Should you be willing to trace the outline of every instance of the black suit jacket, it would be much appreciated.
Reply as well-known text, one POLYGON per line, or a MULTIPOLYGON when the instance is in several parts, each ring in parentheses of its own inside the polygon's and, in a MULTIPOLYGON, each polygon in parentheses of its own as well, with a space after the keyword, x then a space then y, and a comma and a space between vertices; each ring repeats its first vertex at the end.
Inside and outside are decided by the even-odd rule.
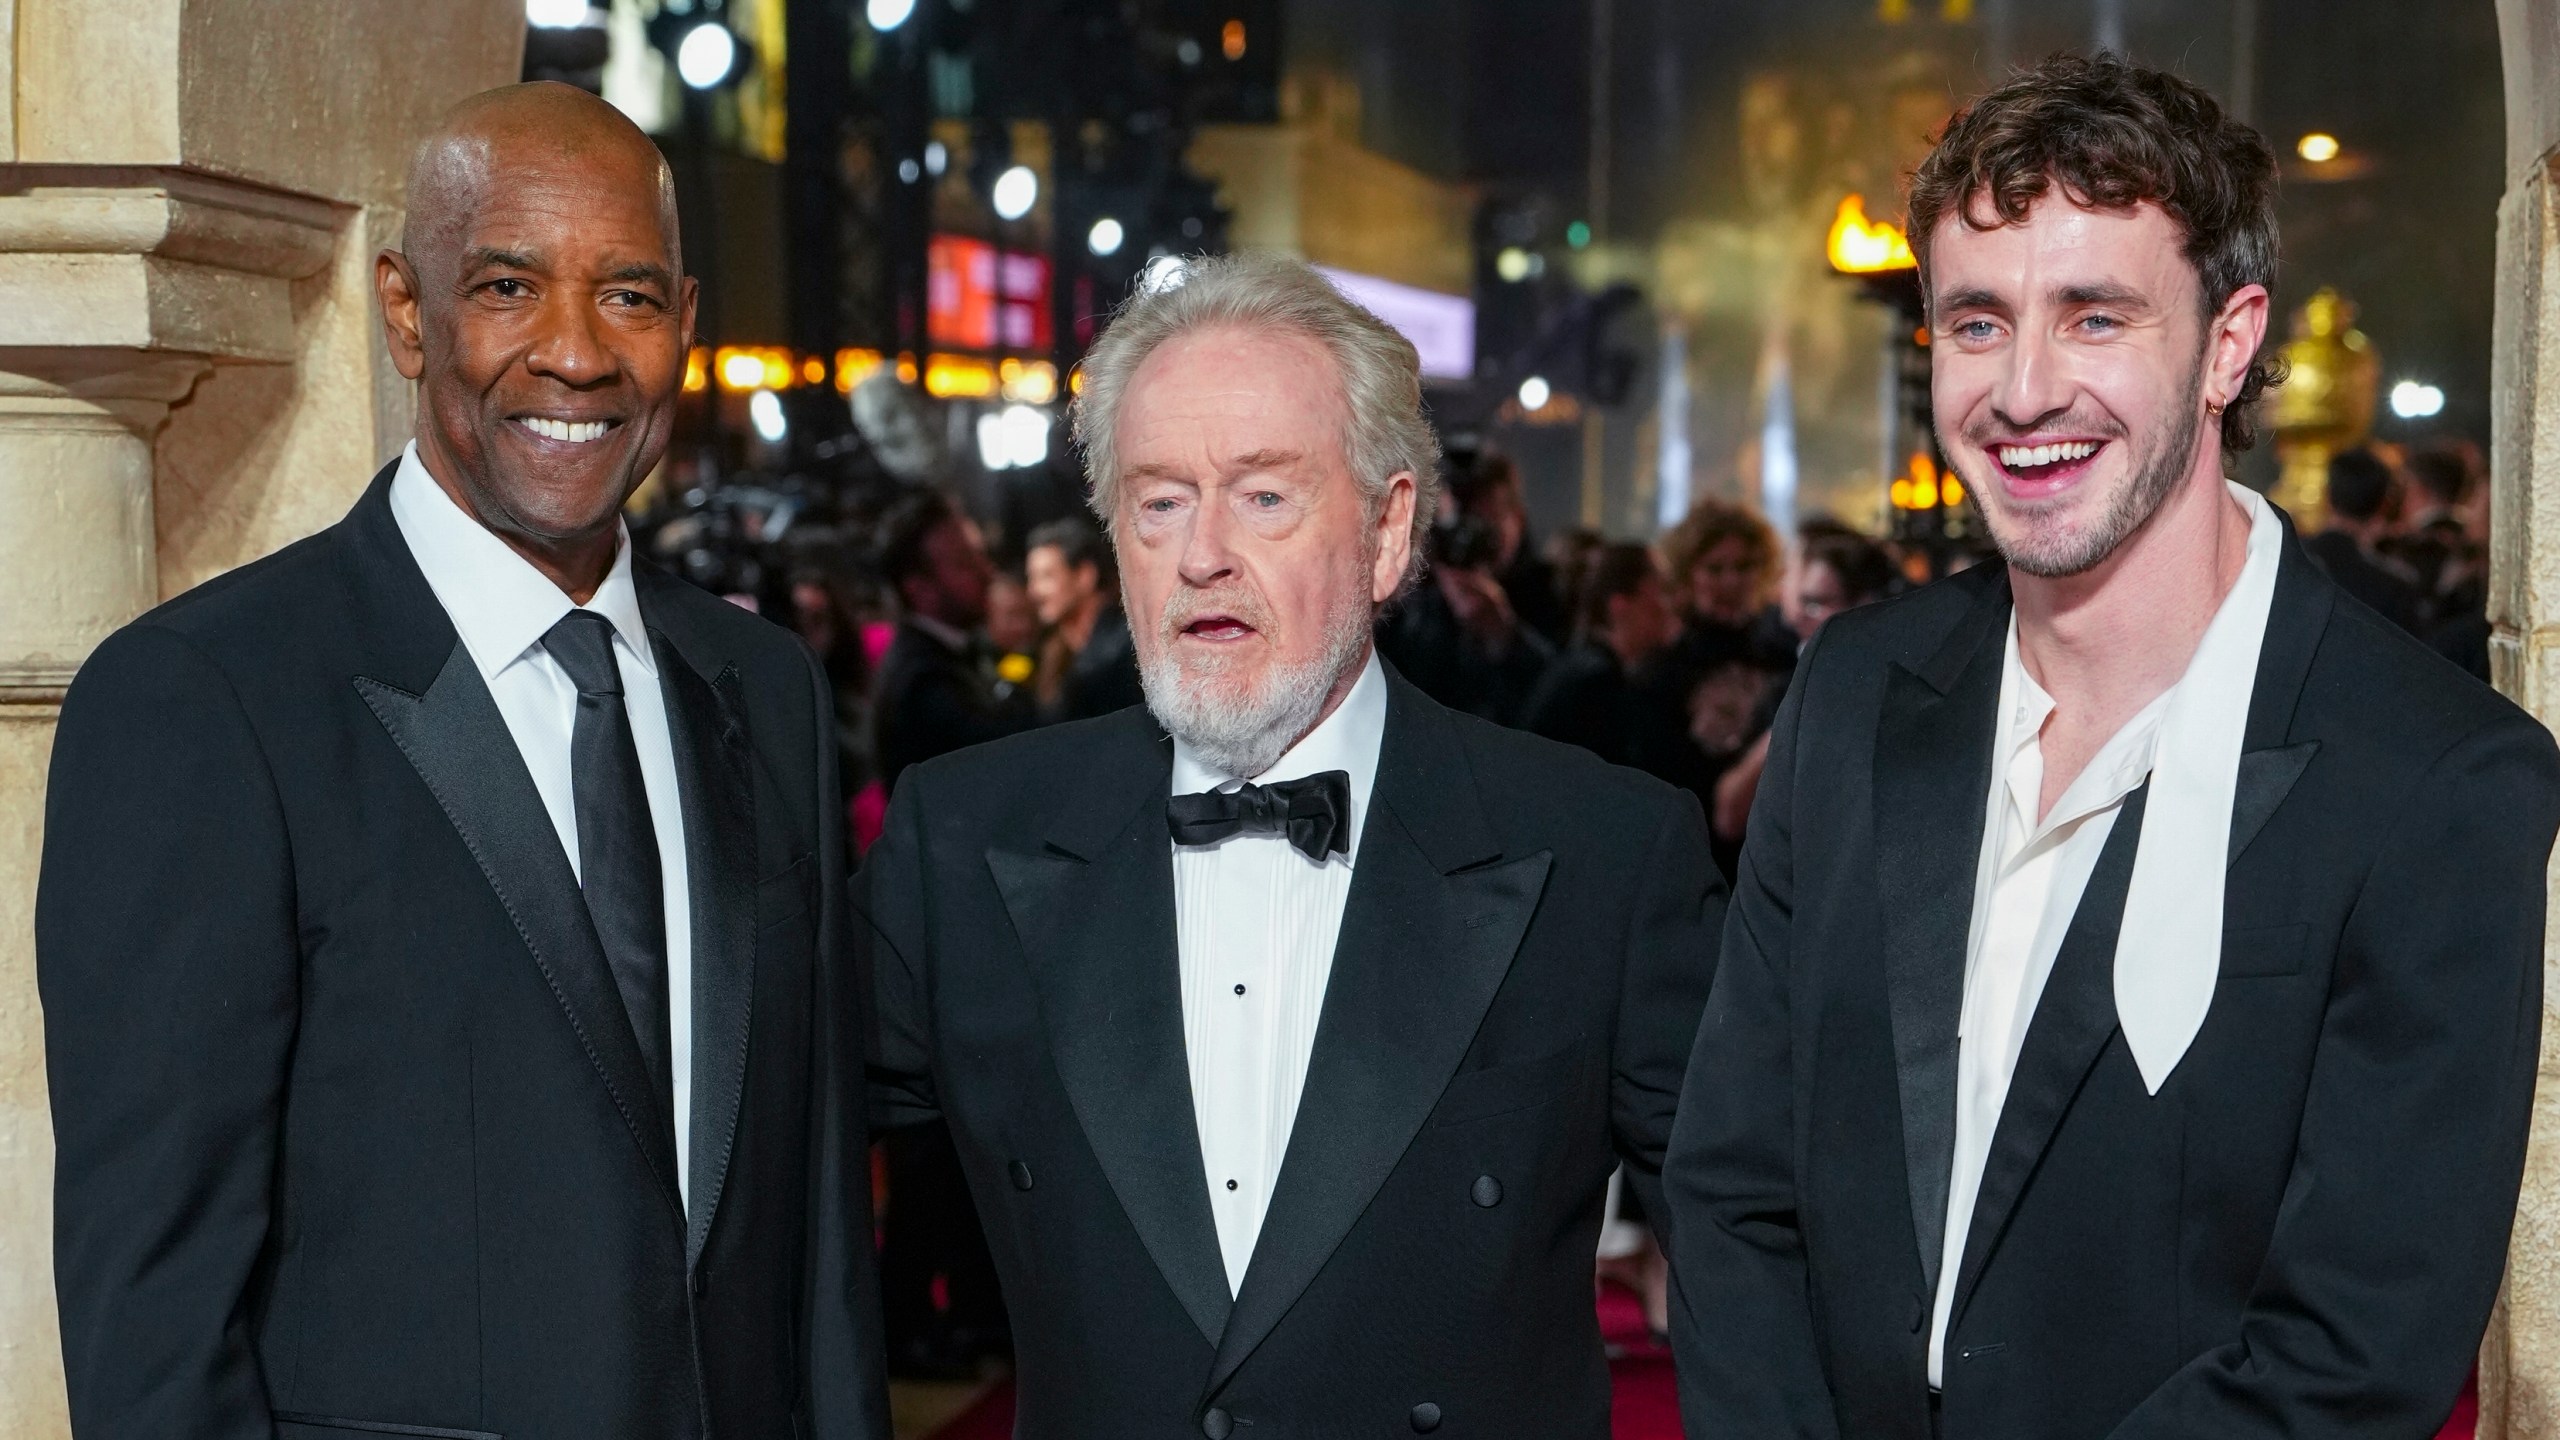
MULTIPOLYGON (((2119 817, 2034 1011, 1971 1219, 1945 1351, 1943 1434, 1970 1437, 2431 1436, 2457 1397, 2497 1291, 2524 1153, 2537 1054, 2546 860, 2560 815, 2560 758, 2543 727, 2340 593, 2288 538, 2250 709, 2233 818, 2220 981, 2202 1032, 2155 1097, 2117 1030, 2111 967, 2142 811, 2139 794, 2119 817)), ((1959 1014, 2010 598, 2004 570, 1992 565, 1826 625, 1779 717, 1670 1159, 1684 1417, 1695 1436, 1929 1437, 1925 1358, 1952 1156, 1959 1014)))
POLYGON ((1379 771, 1290 1147, 1242 1291, 1231 1298, 1208 1200, 1186 1062, 1166 800, 1172 748, 1143 709, 1041 731, 910 770, 857 886, 878 998, 874 1112, 887 1121, 947 1117, 993 1247, 1015 1329, 1022 1439, 1391 1434, 1419 1430, 1601 1440, 1609 1431, 1610 1390, 1591 1303, 1592 1262, 1607 1175, 1622 1156, 1638 1188, 1658 1198, 1657 1177, 1723 903, 1691 798, 1567 748, 1456 715, 1392 677, 1379 771))
POLYGON ((911 765, 963 747, 1001 738, 1030 727, 1037 718, 1028 692, 998 685, 976 656, 957 651, 910 620, 900 620, 881 662, 875 708, 875 751, 883 785, 893 791, 901 774, 911 765))
POLYGON ((163 605, 101 645, 69 692, 54 753, 36 925, 57 1143, 57 1276, 73 1423, 82 1439, 401 1433, 551 1439, 888 1435, 869 1275, 869 1205, 838 885, 843 854, 829 691, 810 658, 786 633, 648 567, 637 575, 674 737, 692 881, 694 1055, 690 1219, 679 1203, 672 1140, 566 857, 497 707, 397 531, 385 471, 340 525, 163 605))

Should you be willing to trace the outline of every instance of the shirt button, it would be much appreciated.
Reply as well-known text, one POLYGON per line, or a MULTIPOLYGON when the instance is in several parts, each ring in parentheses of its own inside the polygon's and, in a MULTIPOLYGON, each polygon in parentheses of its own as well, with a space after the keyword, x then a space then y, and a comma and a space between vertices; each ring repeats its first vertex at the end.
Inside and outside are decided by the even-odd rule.
POLYGON ((1243 984, 1239 983, 1234 986, 1234 993, 1239 996, 1244 996, 1247 992, 1247 987, 1243 984))
POLYGON ((1238 1183, 1235 1179, 1230 1179, 1225 1182, 1225 1188, 1231 1192, 1238 1190, 1238 1183))

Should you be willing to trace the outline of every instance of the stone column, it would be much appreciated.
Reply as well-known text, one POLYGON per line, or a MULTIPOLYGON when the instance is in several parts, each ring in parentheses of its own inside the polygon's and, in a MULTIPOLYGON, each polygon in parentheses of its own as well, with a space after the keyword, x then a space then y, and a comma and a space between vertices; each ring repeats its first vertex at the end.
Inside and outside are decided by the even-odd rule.
MULTIPOLYGON (((2497 0, 2508 112, 2507 190, 2500 207, 2493 371, 2491 661, 2499 687, 2548 723, 2560 722, 2560 0, 2497 0)), ((2486 1440, 2543 1440, 2560 1436, 2560 1014, 2560 946, 2547 940, 2540 1080, 2527 1168, 2503 1293, 2481 1356, 2482 1410, 2479 1434, 2486 1440)), ((2560 889, 2554 890, 2553 918, 2560 923, 2560 889)))
POLYGON ((46 765, 62 691, 96 642, 161 599, 334 520, 409 433, 410 397, 374 336, 370 258, 400 232, 401 177, 413 138, 454 98, 516 78, 525 16, 515 0, 0 0, 0 1436, 67 1436, 50 1268, 51 1141, 33 968, 32 911, 46 765))

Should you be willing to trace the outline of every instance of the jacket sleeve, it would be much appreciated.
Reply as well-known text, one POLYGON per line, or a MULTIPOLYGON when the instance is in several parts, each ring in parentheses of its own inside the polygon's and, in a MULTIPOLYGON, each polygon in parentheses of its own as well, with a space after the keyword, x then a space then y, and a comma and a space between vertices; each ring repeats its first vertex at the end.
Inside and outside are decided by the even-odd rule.
POLYGON ((2530 1128, 2541 1025, 2546 866, 2560 814, 2560 758, 2547 731, 2521 715, 2508 715, 2454 745, 2410 787, 2341 935, 2292 1170, 2261 1274, 2234 1341, 2198 1356, 2159 1387, 2112 1433, 2123 1440, 2209 1435, 2224 1437, 2430 1435, 2443 1423, 2471 1366, 2501 1280, 2530 1128))
POLYGON ((871 1005, 868 1027, 868 1091, 872 1123, 882 1129, 930 1121, 940 1114, 932 1080, 930 991, 920 964, 926 948, 921 789, 926 776, 911 768, 896 787, 881 837, 873 844, 853 884, 854 939, 858 970, 866 977, 871 1005))
POLYGON ((1612 1122, 1628 1179, 1666 1248, 1676 1219, 1664 1204, 1661 1177, 1683 1078, 1716 965, 1716 946, 1726 907, 1726 890, 1710 854, 1703 816, 1694 795, 1673 792, 1643 861, 1622 983, 1611 1078, 1612 1122))
POLYGON ((850 911, 842 802, 837 777, 836 715, 830 683, 813 656, 807 656, 815 704, 817 859, 821 898, 814 969, 810 1234, 806 1240, 809 1267, 804 1368, 812 1440, 891 1440, 871 1197, 864 1086, 866 996, 858 980, 850 911))
POLYGON ((1673 1223, 1671 1319, 1684 1425, 1690 1436, 1836 1440, 1837 1427, 1817 1343, 1796 1187, 1795 1083, 1791 1017, 1794 795, 1802 714, 1815 674, 1810 650, 1773 727, 1767 764, 1754 804, 1710 994, 1687 1072, 1663 1181, 1673 1223))
POLYGON ((113 635, 87 662, 64 703, 53 750, 36 912, 37 959, 56 1147, 55 1275, 73 1432, 83 1440, 269 1440, 274 1430, 247 1303, 269 1237, 287 1065, 297 1026, 300 963, 292 853, 280 799, 250 720, 225 673, 180 635, 145 623, 113 635))

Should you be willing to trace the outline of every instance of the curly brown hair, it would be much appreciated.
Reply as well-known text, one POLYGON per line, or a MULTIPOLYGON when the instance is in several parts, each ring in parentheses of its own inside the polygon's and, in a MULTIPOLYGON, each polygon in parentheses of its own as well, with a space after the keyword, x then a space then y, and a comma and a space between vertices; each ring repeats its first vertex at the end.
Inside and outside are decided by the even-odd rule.
MULTIPOLYGON (((1926 289, 1931 239, 1950 214, 1977 230, 2019 223, 2055 183, 2075 203, 2099 209, 2127 209, 2146 201, 2157 204, 2183 230, 2185 256, 2199 275, 2204 315, 2209 322, 2233 293, 2254 283, 2273 291, 2278 259, 2276 155, 2258 131, 2228 116, 2211 96, 2191 82, 2102 53, 2094 57, 2056 54, 1957 112, 1910 181, 1908 237, 1926 289), (1988 219, 1976 208, 1987 199, 1988 219)), ((2262 353, 2220 417, 2224 450, 2246 451, 2256 439, 2251 411, 2265 389, 2283 378, 2280 360, 2262 353)))
POLYGON ((1669 574, 1686 589, 1693 569, 1710 549, 1727 539, 1741 541, 1748 561, 1758 573, 1754 593, 1763 597, 1776 585, 1782 560, 1776 534, 1758 513, 1744 506, 1709 497, 1696 502, 1686 517, 1660 538, 1658 545, 1669 574))

